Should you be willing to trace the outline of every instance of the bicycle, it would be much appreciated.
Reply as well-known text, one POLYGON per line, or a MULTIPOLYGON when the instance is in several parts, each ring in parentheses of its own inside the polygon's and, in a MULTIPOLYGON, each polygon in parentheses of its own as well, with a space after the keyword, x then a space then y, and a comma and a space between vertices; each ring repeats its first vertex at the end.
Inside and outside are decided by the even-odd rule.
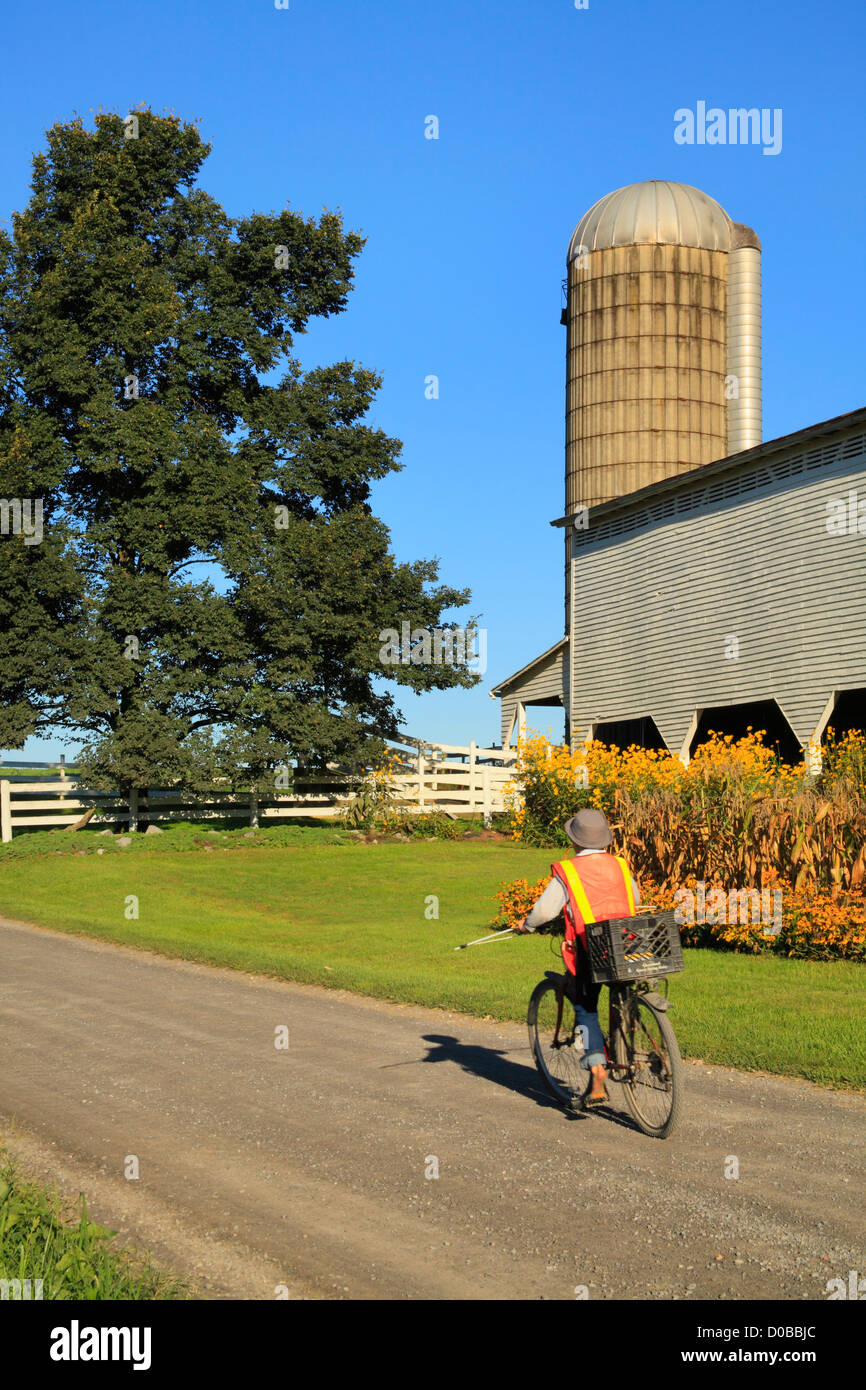
MULTIPOLYGON (((603 1040, 609 1079, 622 1085, 627 1107, 641 1130, 650 1137, 667 1138, 673 1133, 681 1116, 683 1068, 676 1037, 668 1017, 667 980, 664 996, 654 988, 660 978, 683 967, 678 935, 672 912, 653 915, 644 912, 635 918, 592 924, 588 951, 582 957, 594 983, 609 985, 609 1025, 603 1040), (610 979, 602 976, 630 972, 631 979, 610 979), (651 946, 649 952, 632 948, 636 940, 638 947, 651 946), (669 949, 659 946, 663 935, 669 949)), ((573 975, 545 970, 545 977, 532 991, 527 1014, 530 1048, 546 1089, 562 1104, 571 1110, 580 1106, 590 1075, 582 1063, 585 1050, 568 991, 573 975)))

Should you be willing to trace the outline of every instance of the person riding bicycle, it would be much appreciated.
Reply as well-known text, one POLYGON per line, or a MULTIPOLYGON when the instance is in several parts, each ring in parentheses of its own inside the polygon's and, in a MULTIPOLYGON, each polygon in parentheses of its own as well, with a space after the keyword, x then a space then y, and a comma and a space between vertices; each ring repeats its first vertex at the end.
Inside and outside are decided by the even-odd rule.
POLYGON ((564 830, 577 852, 573 858, 554 863, 551 867, 553 878, 529 913, 514 929, 519 934, 531 933, 565 911, 566 930, 561 949, 567 972, 566 996, 571 1001, 586 1044, 586 1055, 582 1064, 590 1069, 591 1079, 583 1103, 591 1107, 602 1105, 607 1099, 604 1042, 597 1011, 601 986, 593 984, 590 977, 585 932, 586 924, 607 919, 634 916, 640 901, 639 888, 625 861, 606 851, 612 842, 610 827, 602 812, 587 808, 565 823, 564 830))

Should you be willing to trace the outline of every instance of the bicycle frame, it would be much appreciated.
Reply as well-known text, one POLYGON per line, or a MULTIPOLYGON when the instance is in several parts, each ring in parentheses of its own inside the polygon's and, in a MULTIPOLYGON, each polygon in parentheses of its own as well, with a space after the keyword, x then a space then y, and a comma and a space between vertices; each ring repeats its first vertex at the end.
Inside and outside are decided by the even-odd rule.
MULTIPOLYGON (((652 1138, 667 1138, 677 1126, 682 1104, 682 1064, 676 1038, 665 1016, 669 1006, 666 987, 663 995, 655 989, 657 981, 613 981, 608 982, 609 1019, 603 1040, 603 1056, 610 1080, 621 1084, 623 1098, 639 1129, 652 1138)), ((546 1087, 565 1108, 574 1108, 583 1094, 583 1108, 587 1109, 590 1086, 584 1091, 580 1068, 588 1065, 576 1038, 576 1025, 563 1015, 565 999, 577 1015, 582 996, 584 1004, 600 999, 601 989, 573 997, 571 972, 547 971, 531 993, 527 1014, 531 1052, 546 1087)))
POLYGON ((556 1048, 559 1044, 559 1034, 562 1018, 563 1004, 567 982, 567 976, 563 976, 560 984, 557 989, 557 1014, 556 1025, 553 1038, 552 1047, 556 1048))
MULTIPOLYGON (((634 1052, 633 1039, 623 1026, 623 1007, 626 991, 637 994, 634 984, 622 984, 608 985, 610 1018, 607 1037, 604 1041, 604 1049, 607 1069, 613 1073, 630 1071, 634 1062, 634 1052), (621 1064, 612 1059, 608 1043, 618 1028, 624 1037, 627 1060, 621 1064)), ((557 988, 557 1014, 552 1047, 558 1047, 565 995, 568 982, 568 975, 564 974, 557 988)), ((647 1040, 661 1061, 662 1054, 651 1036, 646 1034, 647 1040)))
MULTIPOLYGON (((623 1026, 622 1007, 627 992, 637 997, 644 992, 637 989, 634 984, 621 984, 615 987, 617 994, 610 993, 611 1010, 615 1009, 617 1014, 616 1024, 611 1023, 609 1030, 612 1037, 615 1025, 623 1035, 628 1061, 623 1064, 617 1064, 610 1061, 606 1045, 604 1050, 608 1056, 608 1065, 612 1071, 629 1071, 634 1063, 634 1030, 629 1034, 623 1026)), ((636 1019, 650 1047, 656 1054, 660 1061, 664 1061, 664 1056, 653 1038, 642 1024, 638 1013, 636 1019)))
POLYGON ((630 1040, 623 1025, 622 1010, 623 999, 622 993, 627 986, 608 986, 610 1019, 608 1031, 608 1038, 605 1042, 606 1065, 611 1072, 629 1072, 633 1065, 633 1051, 630 1040), (614 1035, 617 1030, 621 1033, 625 1041, 627 1060, 622 1063, 617 1063, 611 1058, 608 1042, 613 1040, 614 1035), (616 1016, 614 1023, 614 1012, 616 1016))

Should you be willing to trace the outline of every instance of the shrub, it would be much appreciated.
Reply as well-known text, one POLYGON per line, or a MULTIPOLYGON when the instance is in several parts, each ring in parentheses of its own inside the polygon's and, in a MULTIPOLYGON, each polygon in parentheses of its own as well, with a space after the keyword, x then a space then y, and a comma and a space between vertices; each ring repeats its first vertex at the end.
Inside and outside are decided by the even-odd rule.
POLYGON ((585 804, 603 809, 611 824, 616 849, 630 858, 636 872, 663 886, 681 884, 689 874, 710 883, 763 887, 767 873, 776 873, 798 892, 809 887, 859 892, 866 879, 866 796, 859 781, 866 763, 866 739, 852 734, 830 749, 827 771, 818 785, 800 768, 785 767, 762 742, 761 733, 750 732, 740 740, 713 734, 697 751, 687 768, 666 751, 610 747, 593 742, 573 753, 536 736, 520 745, 515 790, 511 825, 512 837, 531 844, 566 845, 563 823, 585 804))
POLYGON ((499 912, 494 921, 493 926, 507 927, 513 926, 527 915, 550 881, 549 875, 531 884, 525 877, 504 884, 497 892, 495 896, 499 904, 499 912))
MULTIPOLYGON (((765 936, 760 922, 683 922, 682 939, 689 945, 714 945, 736 950, 777 951, 805 959, 866 959, 866 739, 858 732, 828 741, 821 778, 810 777, 805 767, 786 767, 764 743, 761 732, 751 730, 741 739, 711 733, 686 767, 666 751, 621 748, 591 742, 576 751, 552 746, 536 735, 520 743, 511 817, 511 836, 529 843, 559 847, 568 843, 562 827, 583 805, 596 806, 607 814, 614 837, 613 849, 627 858, 642 887, 643 897, 661 908, 678 906, 677 894, 703 883, 708 891, 781 890, 783 923, 777 935, 765 936)), ((504 886, 499 897, 503 926, 526 914, 547 880, 533 886, 522 881, 504 886)))
POLYGON ((479 830, 484 824, 480 818, 461 817, 453 818, 440 809, 401 814, 396 811, 383 820, 383 830, 390 834, 401 834, 420 838, 431 837, 447 840, 461 840, 467 833, 479 830))
POLYGON ((395 753, 387 753, 379 764, 350 781, 351 799, 341 812, 341 820, 346 828, 370 828, 380 822, 389 828, 401 818, 399 800, 394 779, 399 769, 399 759, 395 753))
POLYGON ((866 741, 860 733, 851 731, 840 738, 832 734, 828 737, 823 753, 823 763, 820 786, 829 795, 843 788, 866 799, 866 741))
MULTIPOLYGON (((763 888, 781 893, 781 930, 776 935, 767 935, 761 922, 732 920, 728 909, 725 921, 680 921, 680 933, 684 946, 713 947, 751 953, 771 952, 798 959, 866 961, 866 898, 860 893, 835 893, 831 890, 812 887, 798 891, 784 885, 768 870, 763 888)), ((500 908, 493 925, 512 926, 525 917, 550 881, 549 875, 531 883, 524 878, 504 883, 495 896, 500 908)), ((684 890, 697 896, 698 879, 692 878, 678 886, 657 884, 647 877, 639 880, 642 903, 663 910, 676 909, 680 918, 686 918, 684 890)), ((715 887, 724 894, 730 908, 730 888, 719 882, 703 884, 706 899, 715 887)), ((710 910, 693 916, 713 916, 710 910)))

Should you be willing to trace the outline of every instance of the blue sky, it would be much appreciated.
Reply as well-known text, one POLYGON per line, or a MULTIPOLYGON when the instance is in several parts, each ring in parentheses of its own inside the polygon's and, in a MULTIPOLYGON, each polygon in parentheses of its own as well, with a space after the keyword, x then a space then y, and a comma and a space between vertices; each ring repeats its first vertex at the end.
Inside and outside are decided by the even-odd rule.
MULTIPOLYGON (((498 740, 498 708, 488 689, 562 636, 562 541, 548 523, 563 512, 565 331, 559 322, 565 253, 572 229, 585 209, 611 189, 645 178, 677 179, 702 188, 759 233, 763 244, 764 437, 770 439, 863 405, 865 121, 862 94, 866 11, 861 0, 838 0, 834 5, 730 0, 723 6, 684 0, 564 0, 291 0, 286 10, 267 0, 148 0, 141 5, 46 0, 5 12, 5 78, 0 95, 5 138, 0 149, 0 217, 27 202, 31 158, 52 123, 102 107, 123 112, 142 102, 198 121, 213 150, 200 182, 235 215, 291 205, 306 215, 341 206, 346 224, 368 237, 346 314, 313 327, 295 346, 303 365, 348 357, 380 370, 385 376, 372 421, 404 441, 404 471, 377 486, 374 501, 401 560, 438 555, 444 581, 473 588, 471 606, 488 632, 487 674, 475 690, 398 695, 410 734, 452 742, 498 740), (678 145, 673 112, 701 101, 711 106, 782 109, 782 151, 766 156, 758 146, 678 145), (439 140, 425 139, 425 117, 439 118, 439 140), (425 378, 439 377, 439 400, 425 399, 425 378)), ((53 759, 62 743, 31 740, 27 755, 53 759)))

